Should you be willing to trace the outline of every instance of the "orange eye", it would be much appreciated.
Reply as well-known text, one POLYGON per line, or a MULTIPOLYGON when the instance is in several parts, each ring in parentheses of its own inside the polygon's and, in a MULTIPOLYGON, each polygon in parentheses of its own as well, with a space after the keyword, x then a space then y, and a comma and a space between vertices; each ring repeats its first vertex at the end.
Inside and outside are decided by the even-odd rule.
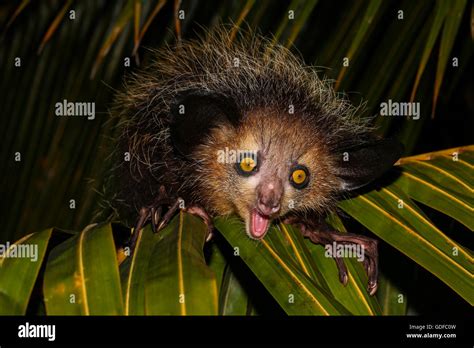
POLYGON ((295 188, 300 189, 306 187, 309 181, 309 173, 308 169, 304 166, 300 165, 296 165, 292 170, 290 177, 290 182, 295 188))
POLYGON ((243 158, 239 165, 241 170, 246 173, 250 173, 251 172, 256 168, 256 162, 253 158, 249 157, 244 157, 246 158, 243 158))
POLYGON ((292 174, 292 178, 294 183, 299 185, 303 183, 304 182, 306 178, 306 174, 304 170, 298 169, 299 170, 295 170, 292 174))

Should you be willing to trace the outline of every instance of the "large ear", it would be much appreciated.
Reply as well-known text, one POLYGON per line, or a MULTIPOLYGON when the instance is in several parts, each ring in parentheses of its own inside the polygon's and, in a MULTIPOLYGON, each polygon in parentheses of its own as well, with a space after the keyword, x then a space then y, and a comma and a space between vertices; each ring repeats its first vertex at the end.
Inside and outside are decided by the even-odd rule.
POLYGON ((390 169, 393 165, 400 157, 404 148, 401 143, 394 139, 381 139, 371 141, 364 145, 342 151, 339 160, 339 178, 342 179, 341 184, 341 190, 346 191, 354 190, 363 187, 379 177, 385 172, 390 169))
POLYGON ((229 124, 236 126, 240 120, 240 115, 237 107, 233 100, 224 96, 206 91, 192 90, 179 93, 171 106, 171 111, 170 134, 172 143, 175 150, 184 157, 188 157, 196 146, 201 144, 212 128, 222 124, 229 124))

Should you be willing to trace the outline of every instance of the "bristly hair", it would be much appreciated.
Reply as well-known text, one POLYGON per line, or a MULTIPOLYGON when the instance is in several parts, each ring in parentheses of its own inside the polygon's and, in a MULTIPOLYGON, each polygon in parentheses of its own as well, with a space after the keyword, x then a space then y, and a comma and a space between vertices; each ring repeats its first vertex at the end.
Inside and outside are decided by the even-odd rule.
POLYGON ((182 41, 174 47, 166 46, 152 52, 153 58, 149 66, 129 76, 122 91, 118 95, 111 114, 118 119, 118 142, 115 148, 116 164, 110 173, 119 189, 114 191, 117 203, 132 211, 150 203, 157 192, 159 183, 166 181, 170 187, 180 189, 193 186, 193 179, 185 163, 174 156, 169 139, 170 108, 176 95, 187 90, 196 89, 227 96, 233 100, 242 114, 261 108, 269 108, 285 111, 292 105, 308 124, 315 125, 325 137, 321 140, 329 149, 336 150, 363 142, 371 130, 368 126, 368 120, 355 116, 359 109, 355 107, 344 97, 335 93, 328 80, 319 78, 314 69, 305 65, 301 59, 287 49, 255 33, 241 30, 234 40, 228 27, 221 26, 194 40, 182 41), (131 153, 129 162, 123 160, 125 152, 131 153))

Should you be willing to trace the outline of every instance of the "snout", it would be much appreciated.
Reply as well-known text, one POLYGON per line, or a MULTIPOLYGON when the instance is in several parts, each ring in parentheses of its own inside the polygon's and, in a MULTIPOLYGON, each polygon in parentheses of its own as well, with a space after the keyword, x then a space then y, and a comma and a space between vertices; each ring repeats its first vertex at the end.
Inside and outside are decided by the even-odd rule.
POLYGON ((281 200, 283 193, 283 187, 281 183, 277 180, 265 180, 258 186, 257 191, 257 201, 256 206, 260 213, 267 216, 273 216, 277 214, 280 210, 281 206, 281 200))

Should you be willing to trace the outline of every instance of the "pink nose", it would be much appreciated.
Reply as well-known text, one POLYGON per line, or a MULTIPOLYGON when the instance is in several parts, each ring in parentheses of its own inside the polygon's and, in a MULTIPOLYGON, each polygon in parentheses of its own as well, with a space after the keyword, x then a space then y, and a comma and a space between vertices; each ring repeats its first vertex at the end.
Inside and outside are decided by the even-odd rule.
POLYGON ((259 211, 263 214, 268 216, 276 214, 280 209, 280 202, 283 195, 283 187, 281 181, 275 177, 270 178, 264 178, 257 187, 257 200, 256 205, 259 211))

